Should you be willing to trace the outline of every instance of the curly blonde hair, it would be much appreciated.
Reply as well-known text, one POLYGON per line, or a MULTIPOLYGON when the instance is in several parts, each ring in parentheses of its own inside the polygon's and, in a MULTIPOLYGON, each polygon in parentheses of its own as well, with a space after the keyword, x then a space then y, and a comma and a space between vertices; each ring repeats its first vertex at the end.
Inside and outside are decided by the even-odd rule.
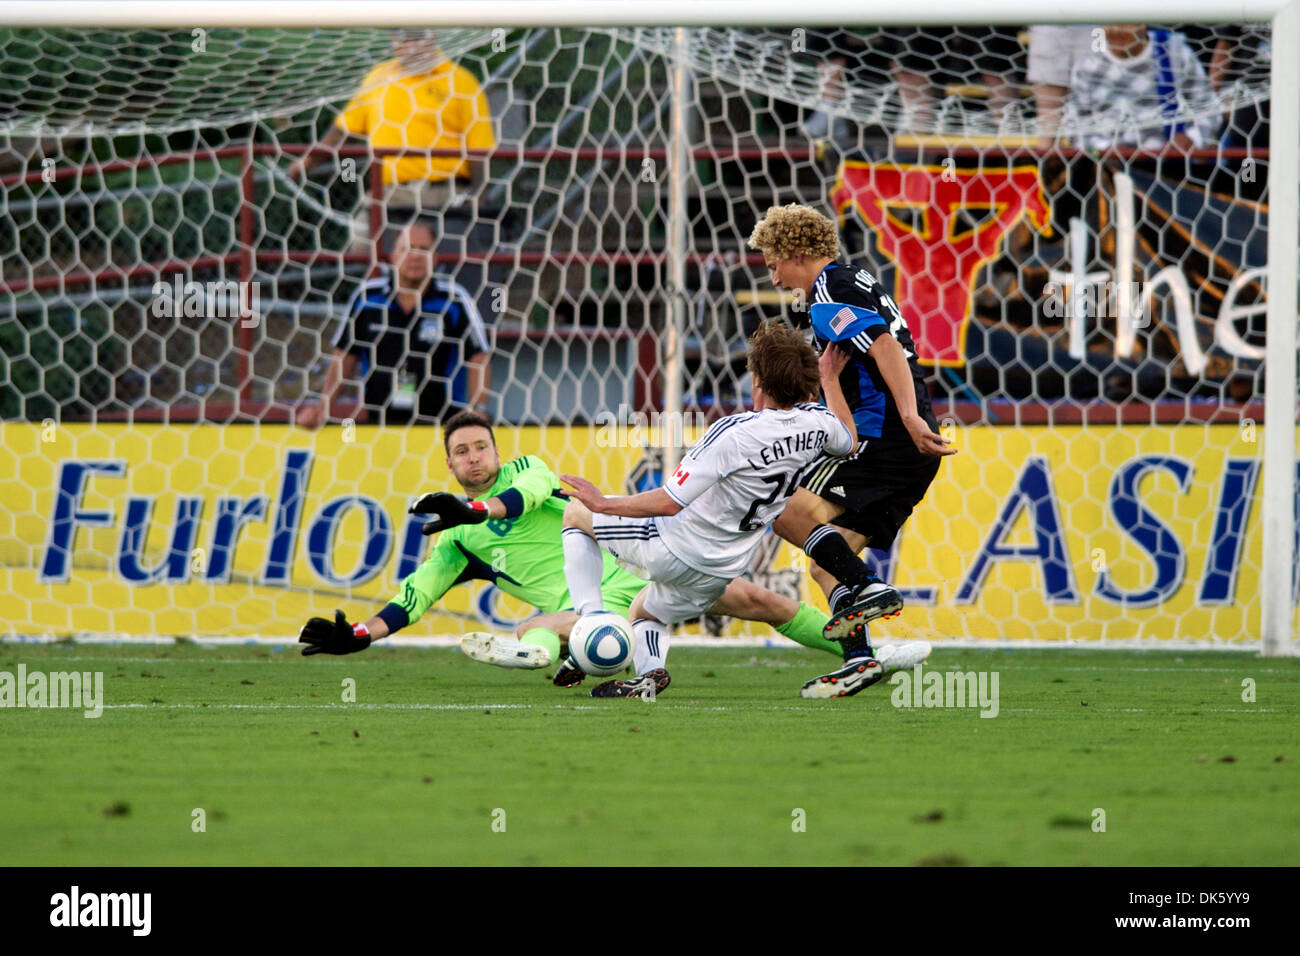
POLYGON ((834 223, 825 216, 808 206, 793 203, 779 207, 768 207, 764 217, 755 227, 748 241, 749 247, 783 260, 803 255, 815 258, 839 259, 840 251, 837 232, 834 223))

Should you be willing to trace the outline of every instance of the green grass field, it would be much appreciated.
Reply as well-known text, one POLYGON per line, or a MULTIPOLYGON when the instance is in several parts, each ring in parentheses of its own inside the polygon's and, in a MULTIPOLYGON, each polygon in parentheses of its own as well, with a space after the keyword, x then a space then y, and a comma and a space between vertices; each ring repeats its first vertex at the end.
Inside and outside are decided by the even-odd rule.
POLYGON ((75 710, 0 709, 0 860, 7 865, 724 864, 1002 864, 1095 865, 1294 864, 1300 861, 1300 660, 1262 660, 1249 653, 936 650, 927 669, 997 672, 999 715, 981 719, 978 709, 895 708, 885 683, 847 700, 801 701, 800 681, 824 670, 831 658, 804 650, 675 650, 670 661, 674 685, 656 701, 589 699, 587 687, 560 691, 543 672, 505 671, 470 662, 455 651, 376 648, 356 657, 303 659, 292 648, 0 645, 0 670, 104 671, 106 709, 98 720, 75 710), (356 681, 356 704, 340 700, 348 677, 356 681), (1255 681, 1255 702, 1242 701, 1244 678, 1255 681), (206 832, 193 832, 197 808, 204 810, 206 832), (1098 807, 1105 812, 1105 832, 1093 832, 1098 807))

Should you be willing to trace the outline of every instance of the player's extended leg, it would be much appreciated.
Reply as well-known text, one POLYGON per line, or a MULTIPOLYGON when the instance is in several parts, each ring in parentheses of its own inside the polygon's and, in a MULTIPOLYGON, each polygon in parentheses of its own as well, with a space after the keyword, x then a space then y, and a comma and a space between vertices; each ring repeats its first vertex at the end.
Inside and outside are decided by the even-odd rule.
POLYGON ((652 699, 668 687, 672 679, 665 667, 670 641, 668 627, 645 611, 645 599, 647 591, 643 590, 632 603, 629 614, 636 640, 633 662, 636 676, 633 680, 611 680, 598 685, 591 691, 591 696, 597 698, 619 698, 638 697, 652 699))
POLYGON ((828 620, 827 616, 812 606, 777 594, 745 578, 737 578, 730 582, 722 597, 709 609, 709 613, 731 616, 743 620, 766 623, 779 633, 802 645, 841 656, 841 646, 825 638, 823 631, 828 620))
POLYGON ((461 651, 474 660, 506 668, 536 669, 546 667, 561 658, 561 638, 567 636, 578 616, 575 612, 568 610, 531 617, 517 626, 513 636, 481 632, 469 632, 461 640, 461 651))
MULTIPOLYGON (((587 507, 575 499, 568 503, 563 516, 562 543, 565 559, 564 572, 575 614, 579 617, 605 609, 602 588, 604 572, 604 559, 601 547, 595 537, 593 514, 587 507)), ((564 660, 552 680, 557 686, 568 687, 581 683, 584 675, 571 656, 564 660)), ((666 672, 663 686, 667 687, 666 672)))
MULTIPOLYGON (((845 665, 835 671, 806 682, 801 689, 801 697, 812 698, 851 696, 881 680, 885 673, 869 642, 866 625, 872 619, 901 611, 902 602, 897 590, 882 582, 857 555, 841 531, 829 523, 845 509, 800 487, 773 527, 786 539, 801 546, 818 567, 830 573, 837 583, 828 594, 833 614, 824 631, 825 637, 840 642, 845 665)), ((865 546, 866 540, 848 531, 859 546, 865 546)), ((830 582, 824 578, 818 582, 825 588, 830 582)))
MULTIPOLYGON (((847 638, 856 651, 858 644, 866 646, 866 624, 875 618, 895 615, 902 610, 903 603, 900 592, 877 577, 844 538, 845 533, 830 523, 844 511, 843 507, 820 497, 804 488, 798 488, 773 526, 784 539, 801 548, 820 567, 830 574, 839 584, 827 594, 832 613, 824 636, 844 643, 847 638)), ((865 548, 866 540, 857 534, 856 540, 865 548)))
POLYGON ((601 549, 594 536, 593 517, 589 509, 578 500, 570 500, 563 515, 562 545, 565 559, 564 572, 574 610, 579 617, 602 609, 601 585, 604 572, 604 561, 601 549))
MULTIPOLYGON (((806 647, 825 651, 839 658, 844 654, 841 644, 826 639, 822 632, 829 619, 820 610, 806 603, 797 603, 744 578, 737 578, 728 584, 726 593, 708 610, 713 613, 769 624, 779 633, 806 647)), ((908 669, 927 659, 932 649, 927 641, 909 641, 904 643, 886 645, 873 649, 873 656, 881 664, 885 677, 897 670, 908 669)), ((815 580, 820 573, 834 587, 835 580, 814 564, 812 571, 815 580)))

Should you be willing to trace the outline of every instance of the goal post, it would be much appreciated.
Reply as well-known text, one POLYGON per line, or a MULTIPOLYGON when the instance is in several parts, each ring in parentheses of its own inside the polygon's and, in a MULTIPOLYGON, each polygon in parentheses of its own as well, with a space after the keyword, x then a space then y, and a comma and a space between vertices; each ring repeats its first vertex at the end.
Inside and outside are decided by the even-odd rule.
MULTIPOLYGON (((491 363, 500 416, 532 431, 509 450, 565 456, 556 471, 584 463, 574 446, 597 432, 607 404, 655 418, 658 456, 629 446, 596 461, 612 490, 634 490, 671 468, 698 424, 745 403, 744 370, 734 347, 748 320, 788 309, 743 243, 767 202, 806 201, 837 214, 862 237, 853 252, 886 269, 903 306, 953 318, 951 340, 919 338, 946 428, 963 430, 965 455, 995 454, 936 493, 955 521, 917 512, 919 545, 877 557, 906 573, 911 560, 959 570, 909 590, 931 637, 969 626, 963 635, 1100 639, 1258 640, 1264 655, 1295 654, 1297 555, 1297 276, 1300 212, 1300 0, 1094 0, 1065 11, 1027 0, 927 4, 680 0, 356 4, 353 0, 0 3, 0 35, 36 69, 131 69, 110 48, 77 54, 56 31, 33 41, 23 30, 152 31, 227 30, 214 66, 172 56, 161 108, 149 83, 119 96, 116 78, 72 108, 56 94, 0 109, 0 170, 12 225, 0 245, 0 344, 5 345, 4 428, 22 457, 17 480, 43 486, 0 531, 11 596, 48 586, 47 598, 10 597, 11 619, 44 600, 31 632, 142 630, 198 632, 197 615, 175 613, 176 595, 267 601, 285 621, 323 594, 373 601, 420 552, 390 507, 425 479, 433 457, 414 435, 367 431, 365 448, 333 433, 317 454, 340 458, 329 492, 307 492, 312 464, 290 422, 297 404, 319 388, 334 323, 369 265, 345 239, 366 201, 373 219, 381 182, 292 182, 284 167, 310 150, 388 42, 374 28, 442 28, 448 57, 466 58, 487 88, 502 134, 485 157, 498 222, 471 222, 466 274, 485 315, 509 277, 491 363), (1164 24, 1271 24, 1269 79, 1243 82, 1238 100, 1269 103, 1267 201, 1216 192, 1215 164, 1254 163, 1251 147, 1204 143, 1179 172, 1137 150, 1085 170, 1086 150, 1038 149, 1028 95, 998 116, 980 66, 993 52, 966 36, 940 52, 957 74, 926 103, 925 129, 907 130, 911 78, 885 71, 832 102, 827 74, 779 45, 775 32, 868 24, 886 41, 889 28, 1131 22, 1145 18, 1164 24), (259 510, 250 489, 220 495, 224 465, 178 424, 220 428, 280 476, 259 510), (153 498, 118 488, 160 448, 201 491, 155 517, 153 498), (177 309, 188 293, 179 276, 204 277, 200 323, 158 326, 150 316, 121 318, 157 278, 177 309), (231 281, 265 285, 281 325, 247 326, 249 301, 223 326, 208 315, 231 281), (169 592, 143 617, 93 607, 120 579, 169 592), (300 539, 266 516, 296 507, 308 585, 273 559, 300 539), (987 212, 941 222, 953 240, 940 250, 927 234, 943 189, 948 200, 987 212), (1063 435, 1098 451, 1106 480, 1061 457, 1063 435), (54 459, 40 428, 75 420, 75 451, 54 459), (381 454, 396 455, 394 475, 378 485, 354 478, 381 454), (105 579, 104 591, 76 584, 74 548, 90 544, 84 567, 105 579), (1184 204, 1199 193, 1224 225, 1216 238, 1184 204), (1232 436, 1260 409, 1262 455, 1232 436), (1197 526, 1172 503, 1188 493, 1216 518, 1197 526), (1059 329, 1039 322, 1056 295, 1074 309, 1059 329), (1115 525, 1095 541, 1065 526, 1073 518, 1115 525), (124 458, 135 427, 157 421, 139 458, 124 458), (1090 374, 1098 337, 1121 365, 1090 374), (854 127, 859 150, 832 148, 840 120, 854 127), (240 529, 253 529, 256 561, 236 560, 240 529), (224 83, 230 94, 192 100, 199 115, 183 116, 186 97, 224 83), (937 263, 964 272, 964 284, 927 281, 937 263), (304 91, 288 71, 325 62, 304 91), (1080 567, 1092 563, 1086 583, 1056 553, 1066 544, 1080 567), (1106 390, 1130 373, 1136 402, 1106 390), (821 112, 826 135, 803 134, 805 118, 821 112), (1239 593, 1238 567, 1250 564, 1253 595, 1239 593), (1154 360, 1158 336, 1174 350, 1162 370, 1154 360), (1216 458, 1198 461, 1194 449, 1223 440, 1216 458), (933 209, 908 198, 924 178, 933 209), (614 162, 650 175, 630 186, 614 162), (1053 210, 1049 186, 1074 210, 1053 210), (1267 335, 1242 314, 1265 314, 1267 335)), ((798 592, 799 556, 757 570, 763 582, 798 592)), ((1170 125, 1193 124, 1223 105, 1178 103, 1170 125)), ((353 144, 337 151, 339 166, 389 155, 353 144)), ((490 596, 464 614, 495 614, 490 596)), ((1213 31, 1195 52, 1209 64, 1213 31)))
POLYGON ((1261 583, 1263 605, 1262 645, 1265 656, 1294 655, 1295 569, 1300 557, 1296 552, 1297 502, 1300 498, 1297 486, 1296 452, 1297 360, 1296 323, 1297 307, 1296 268, 1300 250, 1297 222, 1300 217, 1300 129, 1300 4, 1293 0, 1277 12, 1272 26, 1280 44, 1272 62, 1271 86, 1277 103, 1270 132, 1270 165, 1276 176, 1270 183, 1269 279, 1266 399, 1263 506, 1265 575, 1261 583))

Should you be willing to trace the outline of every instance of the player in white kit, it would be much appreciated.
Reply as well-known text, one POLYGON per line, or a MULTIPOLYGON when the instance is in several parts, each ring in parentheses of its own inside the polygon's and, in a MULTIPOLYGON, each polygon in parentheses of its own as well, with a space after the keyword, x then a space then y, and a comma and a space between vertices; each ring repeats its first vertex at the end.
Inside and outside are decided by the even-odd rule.
MULTIPOLYGON (((565 575, 576 612, 582 615, 601 610, 601 546, 650 580, 628 611, 636 635, 635 680, 610 680, 592 690, 592 697, 638 697, 665 690, 671 680, 664 665, 668 647, 667 626, 703 614, 747 567, 753 550, 812 464, 825 455, 846 456, 857 447, 856 429, 838 380, 849 356, 838 348, 827 348, 820 359, 802 335, 781 320, 766 322, 750 340, 749 359, 756 410, 723 418, 711 426, 661 488, 626 497, 606 497, 591 483, 577 476, 560 476, 575 490, 564 514, 565 575), (827 406, 810 400, 821 387, 827 406)), ((861 687, 881 678, 881 664, 868 656, 853 676, 861 687)), ((554 679, 561 684, 577 667, 570 659, 554 679)))

